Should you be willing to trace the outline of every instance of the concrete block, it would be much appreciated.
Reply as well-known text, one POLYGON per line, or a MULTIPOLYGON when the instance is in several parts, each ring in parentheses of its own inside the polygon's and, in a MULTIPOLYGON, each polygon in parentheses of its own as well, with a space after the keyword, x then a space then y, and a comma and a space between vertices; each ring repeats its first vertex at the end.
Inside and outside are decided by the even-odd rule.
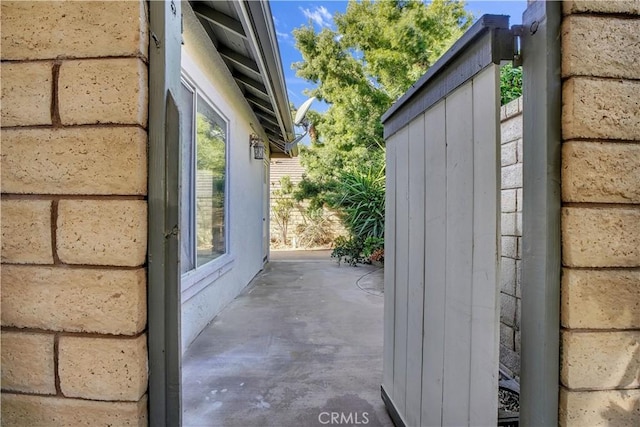
POLYGON ((137 402, 143 395, 147 388, 147 339, 144 334, 136 338, 96 338, 69 336, 61 336, 59 342, 59 363, 58 368, 61 390, 65 396, 97 400, 112 400, 137 402))
POLYGON ((47 62, 33 62, 31 63, 3 63, 0 67, 2 78, 1 98, 2 106, 0 116, 3 127, 14 126, 45 125, 52 123, 51 113, 52 95, 52 64, 47 62))
POLYGON ((3 263, 36 264, 49 264, 53 263, 51 220, 51 201, 43 200, 26 200, 6 199, 1 202, 2 241, 1 246, 1 258, 3 263))
POLYGON ((131 270, 72 268, 29 266, 14 266, 4 265, 1 272, 2 286, 2 325, 24 328, 33 328, 60 331, 97 333, 119 335, 133 335, 142 331, 146 323, 146 275, 144 269, 131 270))
POLYGON ((571 267, 640 267, 640 209, 634 208, 588 208, 566 207, 562 209, 562 256, 564 265, 571 267))
POLYGON ((1 334, 2 389, 4 393, 5 390, 39 394, 55 394, 54 339, 53 334, 41 334, 25 332, 15 332, 3 330, 1 334))
MULTIPOLYGON (((523 229, 522 218, 522 212, 517 212, 515 216, 516 220, 516 236, 522 236, 523 229)), ((519 239, 519 244, 521 241, 521 239, 519 239)), ((518 247, 521 247, 520 243, 518 247)))
POLYGON ((71 264, 79 264, 125 266, 138 266, 144 264, 146 256, 147 230, 147 206, 146 201, 140 200, 61 200, 58 207, 58 219, 57 238, 58 254, 61 261, 71 264))
POLYGON ((559 405, 559 425, 570 427, 599 426, 636 427, 640 418, 640 389, 634 390, 576 391, 571 391, 561 386, 559 405))
POLYGON ((516 225, 516 219, 517 214, 515 213, 501 213, 501 234, 504 236, 517 236, 516 225))
POLYGON ((565 202, 623 203, 640 203, 640 144, 630 143, 608 143, 577 141, 571 141, 564 144, 562 148, 562 197, 565 202))
POLYGON ((523 211, 523 188, 518 188, 516 191, 516 210, 520 212, 523 211))
POLYGON ((510 189, 504 190, 504 188, 501 192, 501 211, 506 213, 511 212, 516 212, 516 189, 510 189))
POLYGON ((501 260, 501 292, 513 296, 515 295, 516 277, 516 261, 510 258, 502 257, 501 260))
POLYGON ((499 352, 499 360, 502 365, 506 366, 511 373, 517 377, 519 377, 520 371, 520 358, 519 354, 512 349, 501 345, 499 352))
POLYGON ((512 327, 516 326, 515 325, 516 307, 516 298, 512 296, 501 293, 500 296, 500 322, 512 327))
POLYGON ((515 321, 514 328, 519 331, 521 328, 521 314, 522 310, 521 305, 521 300, 520 298, 516 298, 516 306, 515 321))
POLYGON ((148 15, 144 1, 107 2, 43 2, 3 1, 1 5, 2 47, 2 60, 46 59, 62 57, 147 56, 148 44, 148 15))
POLYGON ((521 138, 516 141, 517 163, 522 163, 524 158, 523 142, 523 138, 521 138))
POLYGON ((586 15, 574 15, 568 17, 563 21, 561 33, 562 47, 562 73, 563 77, 578 75, 636 79, 640 78, 640 19, 622 19, 614 17, 586 15))
POLYGON ((522 115, 518 115, 501 123, 501 143, 503 144, 522 138, 523 132, 522 119, 522 115))
POLYGON ((521 331, 519 330, 514 332, 514 343, 515 351, 519 356, 521 353, 521 331))
POLYGON ((584 13, 615 13, 635 15, 640 15, 640 5, 638 0, 616 0, 612 1, 592 0, 563 0, 563 10, 564 14, 584 13))
POLYGON ((562 131, 564 139, 594 138, 601 139, 640 140, 640 99, 637 95, 640 91, 640 81, 601 79, 586 77, 573 77, 563 83, 562 131))
POLYGON ((501 188, 504 189, 522 188, 522 163, 518 163, 510 166, 506 166, 501 168, 501 188))
POLYGON ((637 388, 640 384, 640 378, 638 374, 640 370, 640 331, 600 332, 582 332, 562 331, 561 381, 563 385, 571 389, 594 389, 637 388))
POLYGON ((500 322, 500 345, 508 348, 514 350, 514 332, 513 328, 500 322))
POLYGON ((139 58, 118 58, 112 59, 65 61, 60 68, 58 91, 60 118, 64 125, 105 123, 126 124, 137 124, 145 127, 147 123, 148 100, 147 96, 148 88, 147 67, 139 58))
POLYGON ((501 166, 506 166, 511 165, 517 163, 517 141, 512 141, 501 146, 501 166))
POLYGON ((505 105, 501 106, 501 121, 504 121, 514 116, 522 113, 521 102, 522 97, 511 101, 505 105))
POLYGON ((516 259, 517 257, 517 241, 516 237, 512 236, 502 236, 501 241, 501 256, 516 259))
POLYGON ((62 129, 15 129, 2 131, 2 159, 1 184, 3 192, 26 194, 71 194, 94 195, 145 195, 147 190, 147 133, 138 127, 100 127, 96 128, 78 127, 62 129))
POLYGON ((561 325, 567 328, 588 329, 640 329, 640 270, 577 270, 564 268, 562 279, 561 304, 561 325))
POLYGON ((516 292, 515 294, 517 298, 521 298, 522 276, 522 260, 516 260, 516 292))
POLYGON ((3 425, 17 427, 50 426, 124 426, 146 427, 148 423, 147 397, 145 396, 137 402, 105 402, 57 397, 22 395, 7 393, 2 393, 2 417, 3 425))

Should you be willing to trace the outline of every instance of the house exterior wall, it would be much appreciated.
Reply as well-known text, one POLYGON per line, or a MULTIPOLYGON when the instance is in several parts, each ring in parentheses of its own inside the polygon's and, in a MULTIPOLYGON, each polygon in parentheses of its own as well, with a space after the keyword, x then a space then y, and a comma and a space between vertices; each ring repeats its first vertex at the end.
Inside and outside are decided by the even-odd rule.
POLYGON ((148 21, 145 2, 5 2, 1 2, 2 50, 1 208, 2 214, 2 424, 9 426, 58 425, 147 425, 146 251, 147 233, 147 69, 148 21))
POLYGON ((500 118, 501 124, 501 271, 500 306, 500 362, 514 375, 519 377, 520 369, 521 268, 522 240, 522 227, 523 185, 522 181, 523 147, 522 97, 521 97, 501 107, 500 118))
POLYGON ((562 46, 563 107, 562 112, 562 257, 563 267, 561 301, 561 385, 559 411, 560 424, 569 426, 600 425, 639 425, 640 419, 640 216, 640 1, 567 1, 563 3, 562 46))
POLYGON ((184 351, 206 325, 230 302, 237 296, 263 267, 263 203, 268 194, 263 194, 263 181, 265 177, 265 161, 253 159, 253 152, 250 146, 250 135, 260 128, 257 120, 204 30, 186 2, 182 10, 184 22, 182 61, 183 68, 190 73, 190 77, 208 94, 215 107, 228 119, 229 132, 228 151, 228 206, 229 248, 220 274, 199 284, 197 294, 183 288, 182 299, 182 347, 184 351))

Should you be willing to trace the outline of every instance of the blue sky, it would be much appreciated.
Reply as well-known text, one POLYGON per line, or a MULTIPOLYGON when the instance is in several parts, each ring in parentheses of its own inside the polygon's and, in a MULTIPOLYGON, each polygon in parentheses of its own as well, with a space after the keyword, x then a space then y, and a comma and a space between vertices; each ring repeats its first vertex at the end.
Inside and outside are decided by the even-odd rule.
MULTIPOLYGON (((345 12, 347 1, 317 1, 271 0, 270 5, 277 33, 281 56, 288 92, 289 100, 297 106, 301 105, 307 98, 303 91, 314 86, 304 80, 295 76, 295 72, 291 67, 292 63, 301 61, 301 56, 295 48, 292 33, 293 29, 312 22, 317 31, 324 26, 333 27, 332 16, 334 12, 345 12)), ((526 0, 515 1, 509 0, 507 1, 467 1, 466 8, 477 18, 484 14, 505 14, 511 16, 510 25, 521 23, 521 16, 526 7, 526 0)), ((317 101, 311 108, 323 112, 327 107, 317 101)))

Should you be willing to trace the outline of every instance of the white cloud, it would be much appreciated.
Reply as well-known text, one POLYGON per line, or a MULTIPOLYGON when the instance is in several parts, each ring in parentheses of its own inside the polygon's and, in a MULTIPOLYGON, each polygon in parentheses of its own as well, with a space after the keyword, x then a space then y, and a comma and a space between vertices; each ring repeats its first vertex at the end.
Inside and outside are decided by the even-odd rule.
POLYGON ((299 7, 303 14, 306 18, 311 20, 319 26, 328 28, 332 26, 332 16, 329 12, 324 6, 320 6, 315 8, 315 10, 306 9, 299 7))
POLYGON ((276 30, 276 35, 280 38, 284 40, 288 40, 290 37, 291 36, 287 33, 281 32, 276 30))

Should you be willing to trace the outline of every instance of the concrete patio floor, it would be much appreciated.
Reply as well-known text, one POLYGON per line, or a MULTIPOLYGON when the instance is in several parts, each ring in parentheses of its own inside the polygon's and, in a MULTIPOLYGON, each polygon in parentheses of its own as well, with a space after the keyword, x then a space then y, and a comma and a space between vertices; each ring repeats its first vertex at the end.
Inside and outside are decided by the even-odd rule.
POLYGON ((339 266, 328 258, 328 251, 326 258, 316 253, 311 261, 302 254, 278 254, 252 282, 199 336, 187 351, 183 359, 183 425, 188 427, 203 426, 219 427, 310 426, 335 425, 331 417, 345 425, 393 426, 380 397, 383 323, 382 270, 369 266, 359 267, 339 266))

